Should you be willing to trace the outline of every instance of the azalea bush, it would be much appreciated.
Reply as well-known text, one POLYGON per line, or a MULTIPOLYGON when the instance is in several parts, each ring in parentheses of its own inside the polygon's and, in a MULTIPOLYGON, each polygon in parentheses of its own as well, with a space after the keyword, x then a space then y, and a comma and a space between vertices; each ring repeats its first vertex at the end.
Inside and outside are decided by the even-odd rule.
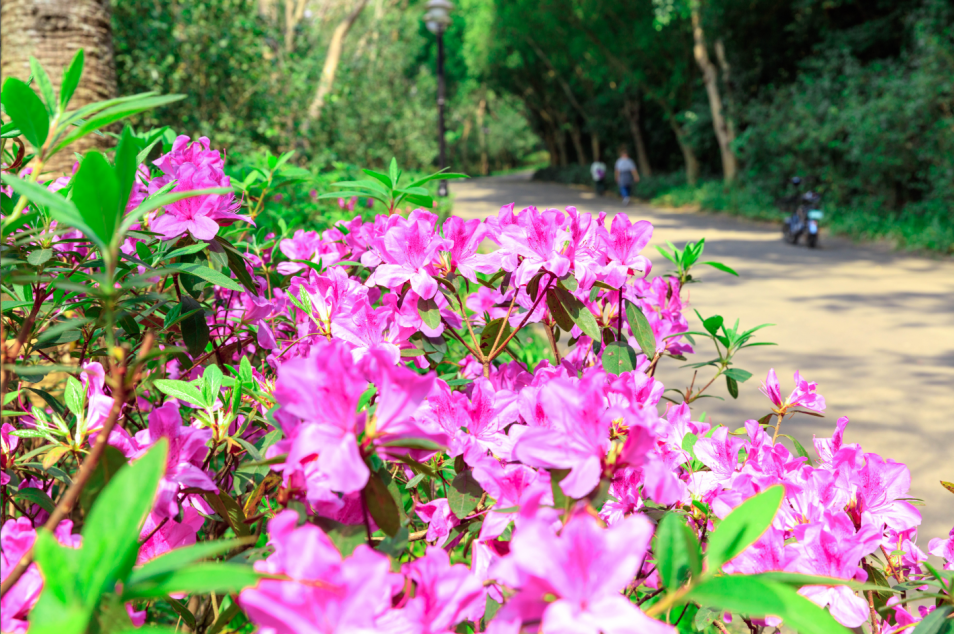
POLYGON ((3 85, 3 124, 2 628, 3 632, 114 632, 150 625, 191 632, 708 632, 789 630, 834 633, 862 627, 879 633, 951 631, 954 533, 926 545, 944 564, 932 565, 916 538, 921 515, 910 501, 908 468, 842 440, 849 419, 839 417, 830 437, 814 439, 814 455, 788 434, 794 417, 826 415, 818 386, 797 374, 785 388, 773 370, 763 382, 764 408, 732 426, 714 425, 692 409, 704 397, 734 398, 752 375, 739 366, 747 348, 762 344, 761 328, 688 309, 686 288, 707 275, 735 274, 722 263, 703 261, 704 241, 660 248, 656 271, 644 252, 654 229, 648 222, 567 210, 504 207, 485 221, 437 216, 426 186, 450 173, 409 180, 396 166, 340 185, 341 208, 351 216, 319 232, 284 223, 276 230, 257 226, 263 200, 289 158, 276 156, 257 176, 234 182, 209 139, 176 138, 157 160, 145 161, 158 135, 124 130, 111 157, 90 151, 68 177, 47 178, 41 167, 72 140, 166 98, 139 96, 69 112, 69 86, 79 80, 82 57, 69 69, 59 98, 37 65, 33 88, 13 78, 3 85), (665 386, 654 376, 660 363, 686 363, 696 370, 689 386, 665 386), (348 208, 353 197, 377 200, 374 218, 348 208))

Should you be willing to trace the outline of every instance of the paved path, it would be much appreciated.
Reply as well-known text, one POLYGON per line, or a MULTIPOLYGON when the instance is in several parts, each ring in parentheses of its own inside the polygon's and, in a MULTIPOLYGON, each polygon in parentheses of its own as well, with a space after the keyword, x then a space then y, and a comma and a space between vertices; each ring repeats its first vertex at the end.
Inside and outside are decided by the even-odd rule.
MULTIPOLYGON (((743 351, 739 364, 755 376, 742 386, 738 401, 700 400, 694 410, 707 409, 715 422, 735 426, 767 412, 765 399, 758 391, 759 380, 774 366, 780 378, 784 394, 791 390, 796 369, 809 380, 817 381, 828 406, 826 418, 797 417, 785 428, 809 448, 812 435, 830 436, 837 417, 850 417, 846 442, 860 442, 863 448, 908 464, 913 475, 912 495, 926 501, 920 543, 926 550, 928 538, 947 534, 954 522, 954 497, 940 486, 939 480, 954 481, 954 262, 899 255, 878 247, 861 247, 822 235, 820 250, 783 244, 778 226, 755 224, 726 216, 634 205, 625 209, 635 218, 648 219, 655 225, 654 244, 664 244, 667 239, 678 245, 706 237, 705 259, 723 261, 741 274, 739 279, 702 266, 698 272, 704 283, 690 286, 691 305, 705 315, 722 314, 730 323, 741 317, 743 327, 766 323, 777 324, 762 331, 762 339, 780 344, 743 351)), ((593 213, 603 210, 611 215, 624 210, 618 198, 598 198, 583 189, 528 181, 524 175, 453 183, 456 213, 467 218, 494 215, 502 204, 561 208, 568 205, 593 213)), ((692 371, 680 369, 675 360, 658 375, 670 387, 686 387, 692 371)), ((646 252, 660 274, 670 265, 651 247, 646 252)), ((723 382, 715 393, 727 397, 723 382)), ((701 329, 693 315, 689 326, 701 329)))

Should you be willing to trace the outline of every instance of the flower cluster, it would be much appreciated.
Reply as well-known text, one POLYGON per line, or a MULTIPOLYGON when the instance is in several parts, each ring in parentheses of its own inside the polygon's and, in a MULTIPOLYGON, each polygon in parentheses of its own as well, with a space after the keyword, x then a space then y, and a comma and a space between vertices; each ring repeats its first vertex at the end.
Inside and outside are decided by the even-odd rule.
MULTIPOLYGON (((176 549, 225 535, 246 538, 237 547, 262 577, 234 592, 235 606, 262 632, 497 632, 674 632, 682 602, 698 630, 737 613, 751 623, 778 625, 794 617, 777 606, 742 611, 691 593, 709 581, 746 576, 768 584, 766 573, 793 573, 799 593, 849 628, 869 621, 882 632, 902 631, 929 615, 932 607, 910 610, 891 587, 913 588, 929 577, 928 555, 916 545, 920 515, 908 498, 908 467, 843 441, 848 419, 839 418, 831 438, 814 439, 815 458, 782 430, 798 413, 825 414, 825 398, 796 372, 794 390, 785 400, 774 369, 763 382, 766 410, 728 426, 694 419, 690 405, 714 383, 669 392, 654 375, 658 363, 692 354, 701 336, 714 340, 720 359, 699 365, 724 378, 733 397, 749 375, 734 364, 754 332, 726 327, 721 316, 703 320, 704 332, 689 334, 684 287, 691 277, 657 275, 644 253, 654 227, 628 217, 508 205, 485 221, 441 217, 423 209, 315 229, 248 234, 249 220, 232 194, 202 194, 170 202, 125 237, 122 248, 131 261, 113 285, 130 298, 119 303, 113 291, 61 294, 47 320, 55 324, 85 313, 77 370, 58 400, 36 404, 25 389, 4 400, 19 416, 2 429, 3 490, 13 516, 2 526, 3 578, 7 580, 70 481, 64 469, 95 451, 98 436, 106 433, 110 460, 137 464, 161 446, 165 462, 151 509, 139 528, 137 566, 176 549), (717 563, 710 536, 729 530, 734 508, 782 487, 781 504, 739 549, 717 563), (103 348, 94 339, 116 335, 85 326, 107 313, 106 306, 143 360, 127 373, 121 347, 103 348), (678 547, 660 537, 660 518, 675 516, 688 537, 678 547), (141 338, 146 328, 162 332, 155 356, 141 338), (676 555, 688 560, 685 574, 670 572, 676 555)), ((129 210, 161 191, 181 192, 229 185, 222 156, 207 141, 178 137, 167 154, 137 173, 129 210)), ((24 632, 44 581, 34 565, 3 597, 3 632, 24 632)), ((52 293, 63 270, 81 270, 94 246, 70 244, 43 273, 52 293)), ((930 542, 929 551, 954 565, 954 534, 930 542)), ((196 624, 221 614, 214 596, 194 602, 196 624)), ((68 520, 55 529, 61 544, 80 546, 68 520)), ((124 600, 134 623, 146 618, 135 598, 124 600)), ((190 610, 170 586, 176 611, 190 610)))

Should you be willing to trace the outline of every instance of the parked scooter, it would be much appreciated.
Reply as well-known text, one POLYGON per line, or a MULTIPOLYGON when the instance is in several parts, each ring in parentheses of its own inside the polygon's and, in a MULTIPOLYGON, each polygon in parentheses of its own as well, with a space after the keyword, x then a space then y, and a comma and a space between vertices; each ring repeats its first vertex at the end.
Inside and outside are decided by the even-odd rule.
MULTIPOLYGON (((824 216, 823 212, 819 209, 821 197, 817 192, 810 191, 796 197, 796 208, 792 215, 784 221, 782 229, 784 240, 790 244, 797 244, 801 236, 805 234, 807 246, 811 248, 816 248, 818 243, 818 223, 824 216)), ((792 183, 797 187, 801 184, 801 179, 797 177, 792 179, 792 183)))

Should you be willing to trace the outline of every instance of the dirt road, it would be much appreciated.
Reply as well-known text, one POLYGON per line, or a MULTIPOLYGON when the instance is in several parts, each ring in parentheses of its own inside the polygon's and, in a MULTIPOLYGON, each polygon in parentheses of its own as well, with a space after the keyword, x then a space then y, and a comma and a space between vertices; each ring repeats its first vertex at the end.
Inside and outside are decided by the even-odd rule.
MULTIPOLYGON (((767 414, 766 400, 758 391, 759 380, 774 366, 786 395, 793 387, 792 374, 798 369, 806 379, 816 381, 827 402, 827 418, 797 417, 784 428, 811 449, 812 434, 829 437, 838 416, 850 417, 845 442, 860 442, 863 448, 909 465, 912 476, 911 495, 927 501, 919 543, 926 551, 928 538, 946 535, 954 522, 954 497, 940 486, 939 480, 954 481, 954 262, 899 255, 878 247, 862 247, 822 235, 820 250, 783 244, 779 227, 755 224, 725 216, 633 205, 624 209, 634 218, 650 220, 655 226, 654 245, 670 240, 677 245, 706 237, 705 259, 723 261, 741 274, 739 279, 702 266, 698 272, 704 282, 690 287, 691 305, 705 316, 721 313, 730 324, 741 317, 743 327, 766 323, 776 325, 763 331, 762 339, 780 344, 743 351, 738 364, 755 375, 741 387, 738 401, 729 398, 722 382, 714 393, 728 400, 705 399, 696 403, 695 414, 706 408, 713 421, 738 428, 745 420, 767 414)), ((496 214, 501 204, 562 208, 568 204, 593 214, 601 210, 611 215, 624 210, 618 198, 596 198, 590 191, 529 181, 523 175, 453 183, 456 215, 480 218, 496 214)), ((668 387, 685 387, 693 374, 673 362, 658 374, 668 387)), ((644 253, 654 261, 654 274, 664 273, 670 265, 652 247, 644 253)), ((689 326, 700 329, 694 315, 689 326)))

